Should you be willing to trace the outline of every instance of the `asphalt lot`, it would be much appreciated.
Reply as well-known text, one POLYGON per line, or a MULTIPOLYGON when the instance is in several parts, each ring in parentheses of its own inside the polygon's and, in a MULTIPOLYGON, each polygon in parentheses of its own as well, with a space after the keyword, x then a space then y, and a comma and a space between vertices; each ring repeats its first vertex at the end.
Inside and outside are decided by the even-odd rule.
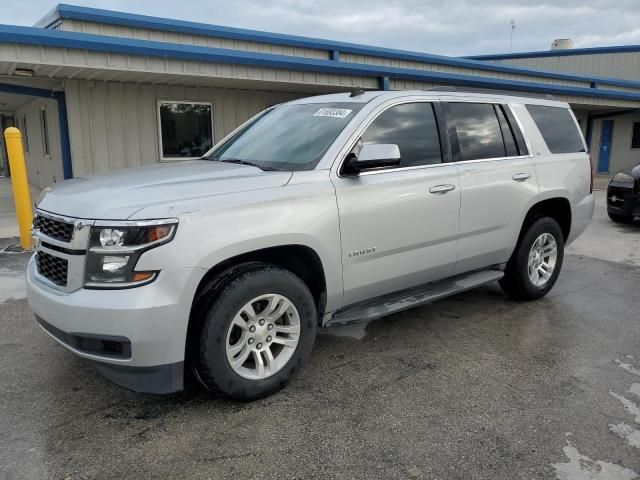
POLYGON ((367 325, 328 330, 319 337, 311 361, 292 384, 278 395, 245 405, 211 397, 196 391, 167 396, 137 395, 111 385, 88 366, 48 338, 37 327, 23 295, 21 272, 28 256, 21 254, 0 254, 0 479, 167 478, 309 478, 568 479, 633 479, 640 473, 640 316, 638 312, 638 287, 640 283, 640 225, 618 226, 608 220, 603 210, 603 192, 598 193, 599 206, 588 232, 569 249, 559 281, 549 296, 532 304, 508 301, 495 284, 367 325))

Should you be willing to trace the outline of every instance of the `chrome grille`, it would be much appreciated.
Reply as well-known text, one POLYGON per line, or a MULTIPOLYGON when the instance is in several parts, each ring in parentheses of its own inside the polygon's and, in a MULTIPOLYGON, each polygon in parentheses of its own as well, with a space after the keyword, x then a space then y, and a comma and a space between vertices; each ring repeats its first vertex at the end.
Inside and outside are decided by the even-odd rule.
POLYGON ((74 224, 42 216, 39 213, 34 220, 34 229, 38 230, 43 234, 51 238, 65 242, 71 242, 74 230, 74 224))
POLYGON ((66 287, 68 274, 68 260, 54 256, 42 251, 38 251, 36 255, 36 265, 39 274, 58 286, 66 287))

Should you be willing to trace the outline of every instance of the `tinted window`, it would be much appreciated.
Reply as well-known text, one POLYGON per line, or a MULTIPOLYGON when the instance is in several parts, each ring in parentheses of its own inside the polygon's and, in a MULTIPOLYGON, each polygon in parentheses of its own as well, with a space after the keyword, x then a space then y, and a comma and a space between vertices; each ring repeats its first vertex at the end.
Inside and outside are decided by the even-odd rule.
POLYGON ((199 158, 213 146, 212 115, 212 105, 203 103, 167 102, 160 102, 159 107, 161 136, 162 158, 199 158))
POLYGON ((515 139, 513 133, 505 115, 502 106, 496 104, 495 108, 499 121, 502 133, 505 149, 506 156, 518 156, 518 151, 515 139))
POLYGON ((400 150, 401 158, 400 166, 404 167, 440 163, 441 159, 440 143, 436 121, 432 104, 428 103, 408 103, 391 107, 379 115, 369 126, 361 137, 363 144, 397 144, 400 150))
POLYGON ((207 157, 212 160, 229 161, 243 161, 252 163, 264 169, 292 171, 299 170, 312 170, 345 127, 354 117, 364 104, 354 103, 328 103, 288 104, 277 106, 257 117, 247 126, 224 143, 217 146, 207 157))
POLYGON ((568 109, 564 108, 535 105, 527 105, 526 107, 541 133, 551 153, 558 154, 562 153, 583 152, 585 151, 581 136, 577 127, 568 109))
POLYGON ((633 125, 632 143, 631 148, 640 148, 640 122, 634 122, 633 125))
POLYGON ((505 147, 499 122, 492 104, 472 103, 448 103, 449 116, 455 127, 457 134, 461 156, 461 160, 470 160, 505 157, 505 147))

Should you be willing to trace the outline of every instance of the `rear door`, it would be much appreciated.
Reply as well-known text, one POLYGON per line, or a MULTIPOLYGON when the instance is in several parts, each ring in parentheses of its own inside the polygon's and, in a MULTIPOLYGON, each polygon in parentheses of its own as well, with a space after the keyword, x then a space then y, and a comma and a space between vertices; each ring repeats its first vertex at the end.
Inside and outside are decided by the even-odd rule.
POLYGON ((459 172, 461 192, 460 229, 458 248, 458 261, 454 273, 462 273, 506 262, 510 257, 520 231, 522 215, 530 200, 539 191, 534 163, 519 125, 508 104, 482 101, 456 101, 443 104, 452 145, 452 158, 459 172))
POLYGON ((340 221, 344 290, 343 305, 347 305, 442 278, 451 275, 457 258, 457 243, 460 196, 458 173, 455 165, 442 161, 449 156, 445 124, 439 124, 436 114, 440 106, 436 103, 414 101, 381 107, 365 130, 358 134, 352 152, 360 145, 370 143, 398 144, 402 158, 399 167, 385 170, 363 172, 357 176, 346 176, 338 170, 331 176, 336 189, 340 221))

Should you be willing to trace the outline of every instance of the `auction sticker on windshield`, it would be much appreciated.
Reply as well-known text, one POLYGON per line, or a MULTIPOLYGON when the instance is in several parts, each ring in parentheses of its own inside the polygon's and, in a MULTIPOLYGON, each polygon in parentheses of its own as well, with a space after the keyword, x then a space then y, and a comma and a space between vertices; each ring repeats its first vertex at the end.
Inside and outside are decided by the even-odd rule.
POLYGON ((320 108, 313 116, 320 117, 346 118, 353 110, 349 109, 333 108, 320 108))

